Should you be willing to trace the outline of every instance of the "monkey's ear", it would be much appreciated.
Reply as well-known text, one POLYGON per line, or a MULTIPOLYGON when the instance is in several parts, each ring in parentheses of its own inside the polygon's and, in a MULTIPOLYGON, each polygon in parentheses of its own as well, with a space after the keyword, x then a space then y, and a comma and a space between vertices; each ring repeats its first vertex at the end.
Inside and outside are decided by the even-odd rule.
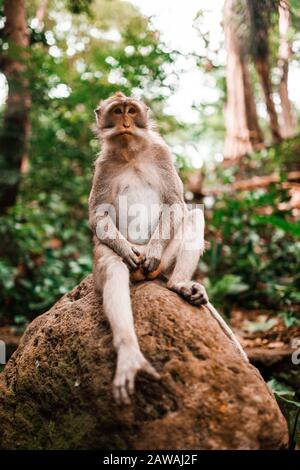
POLYGON ((99 120, 101 112, 101 108, 99 105, 94 111, 96 118, 97 125, 99 122, 99 120))

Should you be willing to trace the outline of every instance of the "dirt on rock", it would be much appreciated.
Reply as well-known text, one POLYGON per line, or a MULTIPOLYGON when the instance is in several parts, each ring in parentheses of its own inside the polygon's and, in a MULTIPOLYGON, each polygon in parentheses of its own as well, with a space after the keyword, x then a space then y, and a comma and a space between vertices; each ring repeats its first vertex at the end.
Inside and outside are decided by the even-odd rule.
POLYGON ((176 294, 166 289, 163 284, 155 281, 137 284, 131 289, 136 329, 142 351, 161 374, 161 381, 155 381, 145 375, 137 376, 136 393, 131 406, 121 408, 114 403, 111 389, 116 359, 112 344, 112 336, 99 299, 94 293, 92 277, 89 276, 44 314, 36 318, 28 327, 17 350, 10 359, 0 377, 0 417, 1 427, 0 448, 5 449, 237 449, 278 449, 286 447, 288 435, 286 423, 273 397, 256 368, 244 361, 206 308, 192 307, 176 294))

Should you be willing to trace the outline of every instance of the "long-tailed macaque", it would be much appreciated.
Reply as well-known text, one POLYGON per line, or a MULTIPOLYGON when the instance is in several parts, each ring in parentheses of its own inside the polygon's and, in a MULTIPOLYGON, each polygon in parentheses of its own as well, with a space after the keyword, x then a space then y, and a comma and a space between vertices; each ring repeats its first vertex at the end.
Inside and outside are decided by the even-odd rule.
POLYGON ((198 209, 189 210, 184 202, 183 185, 175 170, 169 148, 155 129, 148 115, 148 109, 144 103, 119 92, 101 103, 96 110, 97 126, 103 150, 95 163, 95 169, 89 201, 89 221, 94 237, 94 265, 93 272, 95 288, 102 296, 104 309, 112 330, 114 346, 117 352, 117 364, 113 387, 114 398, 120 403, 130 403, 130 396, 134 391, 134 383, 137 372, 143 370, 158 379, 159 375, 141 352, 135 331, 130 296, 130 282, 146 279, 153 279, 161 274, 167 279, 167 287, 182 296, 193 305, 206 304, 226 333, 247 361, 247 357, 231 330, 209 302, 205 289, 201 284, 191 280, 204 249, 204 218, 202 210, 198 209))

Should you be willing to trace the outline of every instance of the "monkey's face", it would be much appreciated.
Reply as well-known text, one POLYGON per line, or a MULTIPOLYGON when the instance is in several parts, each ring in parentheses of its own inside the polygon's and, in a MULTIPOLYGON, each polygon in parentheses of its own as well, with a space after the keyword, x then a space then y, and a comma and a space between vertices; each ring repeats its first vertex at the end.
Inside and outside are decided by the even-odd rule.
POLYGON ((148 123, 147 108, 142 102, 129 98, 119 95, 118 94, 102 103, 100 107, 96 109, 97 122, 101 133, 102 137, 108 139, 114 139, 127 140, 136 137, 140 137, 147 127, 148 123))

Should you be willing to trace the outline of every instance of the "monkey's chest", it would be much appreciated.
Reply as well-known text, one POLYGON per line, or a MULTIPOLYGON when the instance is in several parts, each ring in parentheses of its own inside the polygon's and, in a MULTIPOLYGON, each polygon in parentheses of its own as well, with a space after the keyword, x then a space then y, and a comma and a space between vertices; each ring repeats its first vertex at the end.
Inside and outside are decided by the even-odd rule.
POLYGON ((137 177, 131 179, 130 183, 120 186, 116 200, 117 218, 117 223, 119 231, 131 242, 137 244, 146 244, 149 240, 158 223, 161 210, 161 202, 159 192, 143 179, 137 177))

